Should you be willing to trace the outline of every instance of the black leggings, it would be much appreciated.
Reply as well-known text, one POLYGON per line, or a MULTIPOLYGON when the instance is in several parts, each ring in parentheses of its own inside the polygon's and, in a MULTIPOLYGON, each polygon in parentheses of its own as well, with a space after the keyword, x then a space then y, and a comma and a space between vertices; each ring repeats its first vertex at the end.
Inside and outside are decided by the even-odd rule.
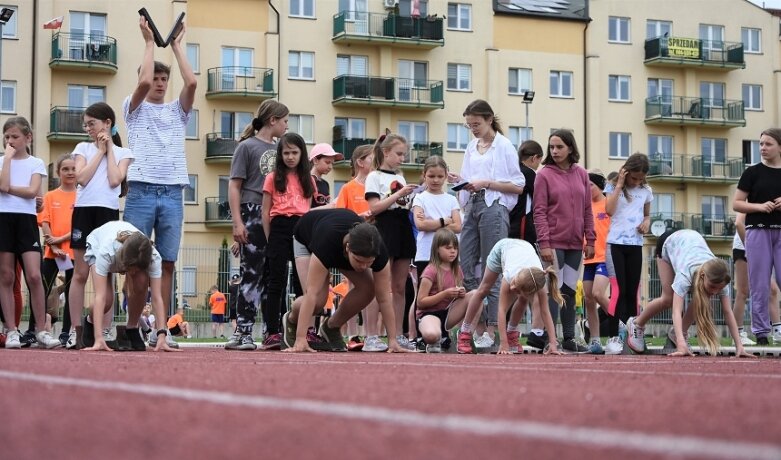
POLYGON ((262 304, 262 311, 268 334, 275 334, 281 332, 281 317, 287 310, 286 293, 288 278, 288 262, 293 262, 293 288, 296 296, 302 295, 302 291, 295 266, 293 252, 293 229, 301 216, 276 216, 271 220, 269 238, 266 250, 268 267, 267 296, 267 301, 262 304))
MULTIPOLYGON (((56 282, 56 278, 60 271, 55 259, 43 258, 41 268, 41 274, 47 307, 48 307, 48 298, 56 282)), ((73 275, 73 269, 65 270, 65 299, 63 323, 62 331, 67 332, 71 329, 71 323, 69 309, 69 291, 71 279, 73 275)), ((35 316, 31 311, 28 328, 28 333, 36 330, 36 320, 35 316)), ((52 324, 56 323, 57 317, 52 315, 52 324)))
POLYGON ((607 265, 611 283, 611 304, 615 305, 614 315, 609 318, 607 335, 611 337, 618 336, 619 320, 627 323, 629 318, 638 314, 638 290, 640 282, 642 269, 642 246, 611 244, 607 244, 607 265))

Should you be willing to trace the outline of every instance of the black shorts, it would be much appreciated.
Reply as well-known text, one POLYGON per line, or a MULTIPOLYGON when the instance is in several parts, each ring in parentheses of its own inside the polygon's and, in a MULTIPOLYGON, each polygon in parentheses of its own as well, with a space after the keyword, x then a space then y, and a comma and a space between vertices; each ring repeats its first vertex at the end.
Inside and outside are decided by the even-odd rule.
POLYGON ((413 259, 416 253, 416 241, 412 229, 412 225, 409 219, 409 210, 398 208, 391 210, 387 210, 375 216, 375 225, 380 233, 390 258, 395 259, 413 259))
POLYGON ((119 220, 119 211, 114 209, 97 207, 74 207, 72 218, 71 249, 86 249, 86 241, 87 237, 92 231, 108 222, 119 220))
POLYGON ((182 335, 182 331, 179 325, 179 323, 172 328, 169 329, 170 332, 172 336, 177 336, 182 335))
POLYGON ((662 252, 663 246, 668 237, 679 229, 671 229, 668 230, 658 237, 654 254, 656 258, 662 258, 662 252))
POLYGON ((747 262, 746 254, 744 249, 737 249, 733 248, 732 253, 732 255, 733 261, 737 261, 742 260, 746 262, 747 262))
POLYGON ((441 327, 442 337, 448 337, 449 332, 446 328, 446 323, 449 312, 449 309, 442 310, 426 311, 420 314, 420 317, 416 317, 416 324, 419 336, 420 334, 419 326, 422 319, 427 316, 434 316, 440 319, 441 327))
POLYGON ((6 213, 4 212, 0 214, 0 252, 12 253, 19 255, 28 252, 41 252, 41 243, 39 239, 39 232, 36 216, 32 214, 18 213, 6 213))

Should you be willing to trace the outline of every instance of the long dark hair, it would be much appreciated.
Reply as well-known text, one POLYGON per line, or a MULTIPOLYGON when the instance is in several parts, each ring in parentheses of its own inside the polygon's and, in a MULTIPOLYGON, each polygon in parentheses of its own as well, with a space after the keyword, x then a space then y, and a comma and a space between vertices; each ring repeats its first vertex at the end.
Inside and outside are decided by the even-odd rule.
POLYGON ((111 129, 110 128, 112 143, 117 146, 122 147, 122 141, 116 128, 116 118, 114 110, 105 102, 98 102, 89 106, 84 112, 84 114, 93 118, 104 121, 110 121, 111 129))
POLYGON ((462 115, 464 117, 468 115, 479 116, 487 121, 491 118, 491 128, 497 133, 504 134, 498 119, 490 105, 485 100, 477 99, 469 104, 465 109, 462 115))
POLYGON ((555 136, 560 138, 565 145, 571 149, 568 159, 570 165, 575 164, 579 162, 580 154, 572 131, 564 129, 559 129, 552 132, 549 137, 547 153, 542 162, 543 165, 556 164, 550 152, 550 139, 555 136))
POLYGON ((288 171, 283 158, 283 151, 286 146, 293 146, 298 147, 301 153, 299 162, 295 169, 296 174, 301 185, 305 198, 311 198, 314 193, 314 186, 310 175, 311 167, 308 157, 306 144, 303 138, 298 134, 289 132, 283 135, 278 142, 277 149, 274 177, 274 184, 276 191, 283 193, 287 191, 287 177, 288 171))

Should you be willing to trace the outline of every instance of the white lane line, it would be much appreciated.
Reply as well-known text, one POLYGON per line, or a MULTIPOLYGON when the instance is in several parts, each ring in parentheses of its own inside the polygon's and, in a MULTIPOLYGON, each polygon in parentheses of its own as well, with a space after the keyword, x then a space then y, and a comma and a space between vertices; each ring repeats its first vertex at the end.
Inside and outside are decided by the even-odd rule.
POLYGON ((484 436, 507 436, 524 440, 533 439, 556 443, 605 448, 616 448, 630 451, 645 452, 670 456, 687 456, 711 458, 777 460, 781 457, 781 446, 769 444, 734 441, 723 441, 719 439, 665 434, 653 434, 611 429, 576 427, 547 423, 494 419, 453 414, 449 415, 435 415, 409 410, 400 410, 354 404, 311 400, 235 394, 226 392, 187 389, 168 386, 62 377, 0 370, 0 377, 7 380, 32 382, 48 385, 57 385, 201 402, 230 406, 299 412, 323 416, 362 420, 367 422, 392 424, 405 428, 413 427, 484 436))

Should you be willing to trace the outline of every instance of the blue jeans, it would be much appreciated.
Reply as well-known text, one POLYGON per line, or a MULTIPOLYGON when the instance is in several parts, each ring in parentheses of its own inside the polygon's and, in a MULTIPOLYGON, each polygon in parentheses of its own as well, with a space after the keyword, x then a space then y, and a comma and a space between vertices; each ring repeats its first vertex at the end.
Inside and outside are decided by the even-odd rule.
POLYGON ((183 185, 160 185, 133 181, 128 183, 129 189, 126 199, 123 218, 151 238, 154 230, 154 237, 155 247, 160 254, 163 261, 176 262, 181 239, 183 222, 183 185))

